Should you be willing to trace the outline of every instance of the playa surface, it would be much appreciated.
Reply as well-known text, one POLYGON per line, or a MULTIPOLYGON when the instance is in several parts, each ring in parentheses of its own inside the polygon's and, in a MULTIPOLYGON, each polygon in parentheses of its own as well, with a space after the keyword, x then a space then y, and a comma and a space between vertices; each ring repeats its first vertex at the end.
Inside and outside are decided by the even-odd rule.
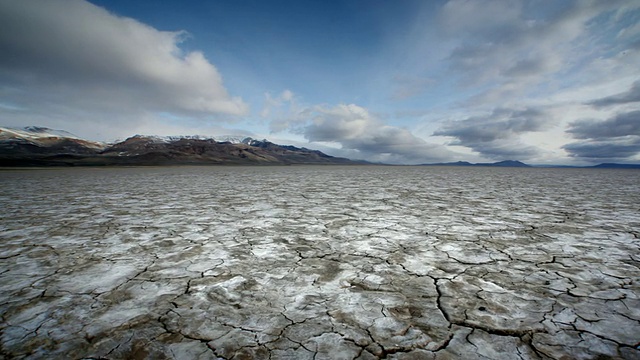
POLYGON ((640 359, 640 178, 638 171, 622 170, 332 166, 309 167, 202 167, 6 170, 0 172, 0 359, 98 359, 508 359, 611 358, 640 359))

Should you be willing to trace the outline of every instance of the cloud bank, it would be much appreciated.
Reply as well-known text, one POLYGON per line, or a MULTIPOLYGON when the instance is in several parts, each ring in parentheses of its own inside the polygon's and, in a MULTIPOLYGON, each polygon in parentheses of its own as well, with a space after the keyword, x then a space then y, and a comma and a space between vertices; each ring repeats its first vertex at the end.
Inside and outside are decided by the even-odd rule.
POLYGON ((624 161, 633 160, 636 156, 640 155, 640 110, 620 113, 611 118, 603 121, 593 120, 582 120, 571 123, 566 133, 572 134, 574 138, 582 140, 577 142, 567 144, 563 147, 572 157, 576 157, 590 159, 605 159, 613 161, 624 161))
POLYGON ((83 0, 41 0, 21 1, 1 0, 0 5, 0 84, 4 102, 31 112, 47 113, 51 116, 79 116, 80 112, 110 114, 115 118, 151 111, 200 116, 209 115, 241 115, 247 113, 248 107, 240 98, 230 96, 225 88, 220 74, 201 52, 183 52, 178 45, 188 37, 183 31, 160 31, 133 19, 118 16, 83 0))
POLYGON ((432 135, 452 137, 457 139, 450 144, 468 147, 486 157, 499 160, 516 159, 529 159, 539 154, 541 150, 536 147, 524 144, 520 141, 520 135, 530 132, 536 132, 548 129, 551 123, 551 117, 543 111, 533 108, 520 109, 498 108, 493 110, 490 114, 470 117, 463 120, 450 122, 432 135))
POLYGON ((597 109, 608 108, 613 108, 617 110, 616 114, 604 120, 584 119, 572 122, 568 126, 566 133, 579 141, 566 144, 562 147, 571 157, 597 161, 635 161, 640 160, 640 110, 636 108, 640 100, 640 81, 635 81, 627 91, 593 100, 587 103, 597 109))
POLYGON ((618 94, 614 95, 591 101, 592 102, 587 103, 596 107, 606 107, 616 105, 620 105, 632 103, 636 102, 640 102, 640 81, 636 81, 629 90, 618 94))
POLYGON ((431 144, 422 139, 415 136, 409 130, 394 126, 387 125, 370 114, 365 108, 352 104, 346 105, 342 104, 334 107, 319 106, 315 108, 311 123, 303 128, 304 136, 311 141, 337 142, 341 144, 343 148, 359 152, 369 160, 387 161, 397 163, 419 163, 441 161, 456 155, 444 147, 436 144, 431 144))
POLYGON ((287 126, 311 142, 340 144, 341 150, 333 154, 376 162, 403 164, 413 164, 437 162, 453 158, 458 158, 458 155, 441 145, 429 143, 422 139, 415 136, 407 129, 395 126, 388 125, 371 114, 366 108, 353 104, 341 104, 336 106, 320 105, 308 107, 291 116, 288 120, 276 121, 273 127, 279 129, 287 126))
POLYGON ((619 92, 620 84, 637 77, 638 41, 637 13, 640 3, 625 0, 602 1, 570 1, 553 3, 543 7, 539 3, 517 0, 491 0, 480 2, 461 0, 450 0, 443 6, 439 16, 439 24, 445 39, 450 45, 446 54, 447 74, 456 81, 459 88, 470 95, 457 104, 461 111, 472 115, 457 115, 463 120, 446 122, 432 134, 454 138, 450 145, 467 147, 485 157, 498 160, 513 159, 538 161, 564 153, 579 161, 599 161, 610 151, 610 158, 628 160, 635 156, 636 142, 630 105, 640 100, 640 80, 627 91, 619 92), (604 110, 620 114, 606 121, 575 121, 590 110, 585 105, 591 105, 593 110, 604 110), (596 92, 600 89, 612 95, 589 101, 596 92), (488 115, 474 115, 492 109, 488 115), (559 131, 569 123, 567 132, 559 131), (546 138, 533 133, 550 134, 546 138), (571 137, 581 141, 571 143, 571 137))

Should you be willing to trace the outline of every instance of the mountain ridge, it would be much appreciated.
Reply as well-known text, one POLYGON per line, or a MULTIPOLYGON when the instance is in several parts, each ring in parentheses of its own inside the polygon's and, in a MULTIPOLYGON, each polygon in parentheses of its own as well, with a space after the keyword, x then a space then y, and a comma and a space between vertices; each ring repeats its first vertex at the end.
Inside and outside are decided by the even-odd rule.
MULTIPOLYGON (((289 145, 278 145, 265 139, 257 140, 247 136, 229 135, 210 137, 198 135, 165 136, 145 135, 137 135, 110 143, 85 140, 63 130, 57 130, 36 126, 29 126, 22 128, 0 127, 0 167, 49 166, 135 166, 158 165, 260 165, 337 164, 354 165, 373 164, 369 162, 331 156, 320 151, 289 145)), ((490 163, 472 163, 464 161, 420 164, 417 166, 492 167, 547 168, 640 169, 640 164, 603 163, 589 166, 551 165, 531 165, 515 160, 506 160, 490 163)))
POLYGON ((472 163, 463 161, 440 163, 432 163, 420 164, 420 166, 439 166, 462 167, 508 167, 531 168, 560 168, 591 169, 640 169, 640 164, 607 163, 601 163, 596 165, 586 166, 556 165, 531 165, 515 160, 506 160, 492 163, 472 163))
POLYGON ((472 163, 464 161, 451 162, 441 163, 435 163, 421 164, 421 166, 448 166, 471 167, 531 167, 533 166, 514 160, 506 160, 492 163, 472 163))
POLYGON ((307 164, 343 164, 348 165, 363 164, 367 162, 331 156, 318 151, 287 145, 279 145, 265 140, 258 140, 248 137, 243 138, 228 136, 223 137, 225 141, 216 141, 214 137, 194 136, 157 136, 135 135, 124 140, 109 144, 84 140, 64 131, 37 127, 29 127, 18 129, 0 127, 0 166, 114 166, 123 165, 127 166, 168 165, 284 165, 307 164))

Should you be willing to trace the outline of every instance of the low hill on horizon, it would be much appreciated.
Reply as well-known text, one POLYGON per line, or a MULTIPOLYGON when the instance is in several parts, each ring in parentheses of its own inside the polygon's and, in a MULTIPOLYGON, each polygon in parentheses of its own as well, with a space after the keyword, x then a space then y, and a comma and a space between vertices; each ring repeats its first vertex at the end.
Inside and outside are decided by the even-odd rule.
POLYGON ((640 164, 603 163, 595 165, 589 166, 552 165, 547 165, 541 166, 531 165, 515 160, 506 160, 492 163, 473 163, 462 161, 443 163, 437 163, 421 164, 421 166, 440 166, 463 167, 509 167, 532 168, 579 168, 610 169, 640 169, 640 164))
POLYGON ((519 161, 511 160, 502 161, 491 163, 472 163, 464 161, 442 163, 424 164, 420 164, 423 166, 449 166, 472 167, 533 167, 530 165, 526 164, 519 161))

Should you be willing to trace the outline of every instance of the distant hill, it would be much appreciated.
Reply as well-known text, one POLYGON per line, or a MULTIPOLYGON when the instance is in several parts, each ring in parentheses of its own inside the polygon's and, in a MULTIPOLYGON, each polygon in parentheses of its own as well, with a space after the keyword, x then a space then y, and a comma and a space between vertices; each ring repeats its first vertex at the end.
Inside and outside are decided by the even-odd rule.
POLYGON ((526 164, 519 161, 509 160, 502 161, 493 163, 471 163, 462 161, 445 163, 423 164, 421 165, 425 166, 449 166, 472 167, 532 167, 526 164))
POLYGON ((483 165, 489 166, 506 167, 531 167, 530 165, 523 163, 519 161, 509 160, 504 160, 506 161, 502 161, 488 164, 480 164, 483 165))
POLYGON ((547 168, 557 168, 580 169, 640 169, 640 164, 633 164, 611 163, 602 163, 597 165, 585 166, 581 166, 559 165, 544 165, 536 166, 534 167, 547 168))
POLYGON ((579 166, 557 165, 552 165, 534 166, 523 163, 519 161, 509 160, 492 163, 471 163, 463 161, 444 163, 422 164, 422 166, 445 166, 468 167, 506 167, 541 168, 589 168, 612 169, 640 169, 640 164, 630 164, 606 163, 590 166, 579 166))
POLYGON ((35 127, 28 127, 20 129, 0 128, 0 166, 57 166, 152 165, 275 165, 302 164, 361 164, 365 163, 328 155, 316 150, 275 144, 265 140, 256 140, 248 137, 242 138, 223 137, 220 142, 212 138, 198 136, 176 137, 164 137, 136 135, 119 142, 109 144, 84 140, 64 131, 35 127))
POLYGON ((629 164, 609 163, 603 163, 593 166, 590 167, 593 168, 597 168, 610 169, 614 168, 619 169, 640 169, 640 164, 629 164))

